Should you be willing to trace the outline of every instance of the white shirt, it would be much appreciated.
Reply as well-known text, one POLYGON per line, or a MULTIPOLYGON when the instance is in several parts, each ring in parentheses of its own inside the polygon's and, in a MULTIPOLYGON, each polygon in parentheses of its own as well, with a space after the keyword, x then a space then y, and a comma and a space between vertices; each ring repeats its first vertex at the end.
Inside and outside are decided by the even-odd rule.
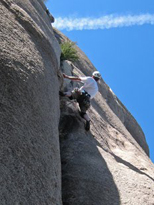
POLYGON ((94 97, 98 91, 98 86, 96 81, 91 77, 79 77, 84 84, 80 89, 81 90, 85 90, 91 97, 91 99, 94 98, 94 97))

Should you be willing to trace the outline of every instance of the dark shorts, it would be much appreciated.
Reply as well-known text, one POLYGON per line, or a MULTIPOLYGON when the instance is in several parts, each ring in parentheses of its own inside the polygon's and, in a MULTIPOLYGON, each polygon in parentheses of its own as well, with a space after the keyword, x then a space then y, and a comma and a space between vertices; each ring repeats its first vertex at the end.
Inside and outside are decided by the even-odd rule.
POLYGON ((87 109, 88 110, 90 106, 90 95, 85 91, 81 91, 77 88, 75 88, 72 92, 72 98, 77 100, 77 101, 79 104, 80 109, 82 113, 86 113, 87 109))

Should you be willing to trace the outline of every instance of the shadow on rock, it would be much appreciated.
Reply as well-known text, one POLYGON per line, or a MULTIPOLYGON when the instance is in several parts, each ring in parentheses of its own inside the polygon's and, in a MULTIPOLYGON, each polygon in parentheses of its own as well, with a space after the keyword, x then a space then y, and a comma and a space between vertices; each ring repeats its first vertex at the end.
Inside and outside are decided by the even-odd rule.
POLYGON ((61 152, 62 174, 62 185, 63 205, 120 205, 120 199, 118 190, 114 182, 111 172, 110 172, 106 163, 102 156, 99 152, 97 148, 97 143, 93 138, 90 132, 87 133, 84 129, 82 119, 80 119, 74 115, 74 116, 65 115, 61 117, 60 124, 60 136, 61 152))
POLYGON ((124 160, 116 155, 112 153, 111 154, 115 159, 118 163, 122 163, 123 164, 134 171, 138 173, 146 176, 153 181, 154 181, 154 179, 150 176, 136 167, 130 163, 124 160))

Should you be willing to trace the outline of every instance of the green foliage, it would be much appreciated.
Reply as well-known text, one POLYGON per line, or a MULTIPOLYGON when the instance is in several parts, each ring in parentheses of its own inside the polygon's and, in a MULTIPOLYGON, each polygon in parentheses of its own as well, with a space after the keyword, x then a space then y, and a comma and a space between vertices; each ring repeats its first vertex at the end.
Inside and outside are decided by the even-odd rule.
POLYGON ((77 52, 75 48, 73 46, 76 44, 73 42, 68 41, 61 44, 61 58, 60 56, 61 61, 66 60, 68 60, 74 62, 78 60, 79 58, 77 54, 77 52))

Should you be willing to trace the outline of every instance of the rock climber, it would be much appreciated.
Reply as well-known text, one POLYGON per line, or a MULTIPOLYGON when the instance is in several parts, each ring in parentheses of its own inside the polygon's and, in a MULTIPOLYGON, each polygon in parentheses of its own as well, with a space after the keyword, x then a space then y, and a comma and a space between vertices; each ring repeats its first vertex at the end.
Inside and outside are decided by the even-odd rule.
POLYGON ((60 96, 66 96, 70 98, 72 101, 72 99, 76 99, 79 104, 80 109, 80 113, 81 117, 85 119, 86 120, 85 129, 88 131, 90 128, 90 118, 86 112, 89 109, 90 105, 90 100, 95 96, 98 91, 98 87, 97 82, 100 80, 101 76, 100 72, 96 71, 95 70, 92 74, 92 77, 89 76, 85 77, 81 77, 69 76, 63 73, 63 77, 72 81, 79 81, 83 83, 83 86, 79 88, 74 88, 72 91, 64 92, 61 91, 59 92, 60 96))

